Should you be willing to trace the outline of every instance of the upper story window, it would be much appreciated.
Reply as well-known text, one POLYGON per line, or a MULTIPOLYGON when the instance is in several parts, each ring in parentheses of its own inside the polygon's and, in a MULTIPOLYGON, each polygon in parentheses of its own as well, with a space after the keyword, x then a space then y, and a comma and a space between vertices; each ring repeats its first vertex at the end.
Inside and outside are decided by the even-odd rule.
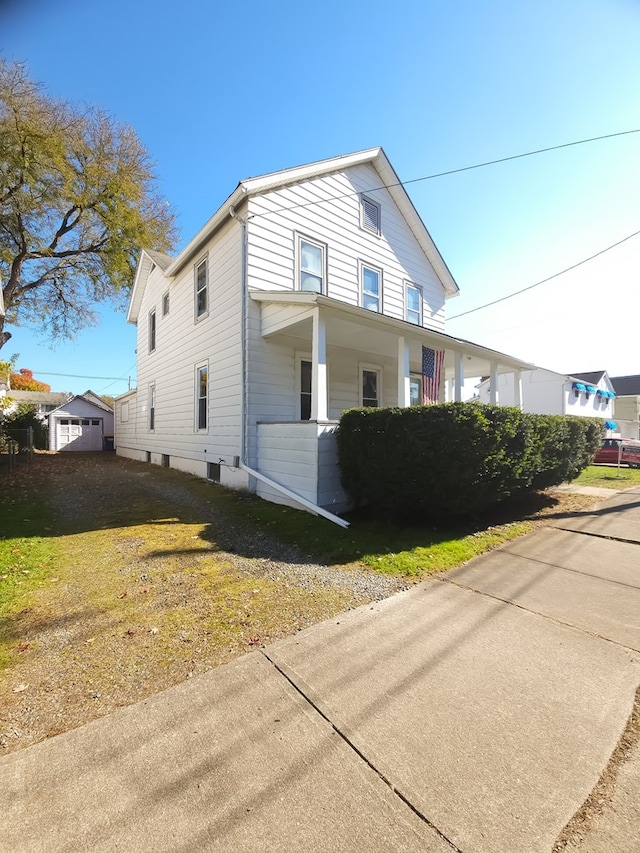
POLYGON ((156 312, 154 308, 149 314, 148 332, 148 336, 149 352, 153 352, 156 348, 156 312))
POLYGON ((206 315, 208 311, 208 263, 207 258, 205 258, 197 264, 195 268, 195 311, 196 319, 206 315))
POLYGON ((361 198, 361 228, 377 235, 381 234, 380 222, 381 224, 381 212, 380 205, 368 197, 363 195, 361 198))
POLYGON ((165 316, 169 313, 170 301, 169 292, 166 292, 162 298, 162 315, 165 316))
POLYGON ((360 269, 361 303, 362 307, 377 312, 381 312, 382 294, 382 289, 381 285, 382 279, 382 275, 381 270, 363 264, 360 269))
POLYGON ((405 288, 405 319, 409 322, 413 323, 417 325, 422 325, 423 314, 422 305, 422 289, 412 283, 406 283, 405 288))
POLYGON ((321 293, 325 293, 326 248, 323 244, 312 241, 302 237, 298 237, 298 289, 302 291, 321 293))

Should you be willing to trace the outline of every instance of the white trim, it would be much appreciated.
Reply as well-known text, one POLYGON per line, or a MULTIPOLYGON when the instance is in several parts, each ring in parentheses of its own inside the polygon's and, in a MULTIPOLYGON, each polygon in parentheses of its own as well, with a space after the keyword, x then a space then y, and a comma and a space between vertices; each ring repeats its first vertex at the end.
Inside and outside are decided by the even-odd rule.
POLYGON ((208 253, 207 253, 195 263, 193 268, 194 274, 194 319, 196 323, 207 317, 209 313, 210 296, 209 289, 209 272, 208 253), (198 272, 204 263, 205 269, 205 283, 203 287, 198 288, 198 272), (204 291, 205 299, 205 308, 202 312, 198 313, 198 295, 204 291))
POLYGON ((295 246, 295 290, 304 293, 317 293, 321 295, 326 295, 327 291, 327 244, 315 238, 313 238, 301 232, 295 231, 295 237, 296 241, 295 246), (302 242, 321 250, 321 286, 320 291, 310 290, 304 290, 302 286, 302 242))
POLYGON ((373 313, 379 314, 383 314, 383 269, 360 259, 358 260, 359 280, 360 306, 373 313), (365 303, 364 274, 365 270, 378 274, 378 306, 376 309, 368 307, 365 303))
POLYGON ((208 359, 198 362, 194 367, 194 428, 196 433, 207 434, 209 426, 209 395, 210 383, 209 366, 208 359), (204 427, 200 427, 200 404, 202 399, 200 395, 200 380, 202 371, 206 371, 206 390, 204 414, 206 423, 204 427))
POLYGON ((404 280, 404 320, 420 327, 424 326, 424 303, 423 288, 420 286, 409 280, 404 280), (417 323, 408 318, 409 309, 408 304, 408 292, 410 288, 417 291, 419 299, 419 306, 417 311, 419 318, 417 323))
POLYGON ((364 371, 373 372, 377 374, 377 408, 383 407, 383 367, 377 364, 362 362, 358 362, 358 406, 365 406, 363 394, 363 375, 364 371))

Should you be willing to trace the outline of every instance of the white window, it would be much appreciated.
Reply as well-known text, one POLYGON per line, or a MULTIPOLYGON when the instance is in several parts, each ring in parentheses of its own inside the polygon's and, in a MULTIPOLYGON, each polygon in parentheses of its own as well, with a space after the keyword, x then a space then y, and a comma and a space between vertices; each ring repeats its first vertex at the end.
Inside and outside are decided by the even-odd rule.
POLYGON ((126 423, 129 419, 129 402, 125 402, 120 405, 120 419, 121 423, 126 423))
POLYGON ((156 348, 156 312, 154 308, 149 314, 148 331, 148 338, 149 352, 153 352, 156 348))
POLYGON ((422 289, 411 283, 406 283, 405 288, 405 318, 407 321, 417 325, 422 325, 423 311, 422 304, 422 289))
POLYGON ((156 390, 155 388, 155 384, 150 384, 148 393, 149 403, 149 430, 152 431, 155 429, 155 415, 156 401, 155 394, 156 390))
POLYGON ((208 389, 208 365, 204 364, 196 367, 196 426, 197 430, 207 430, 208 389))
POLYGON ((197 264, 195 268, 195 309, 196 319, 205 316, 208 311, 208 263, 207 258, 205 258, 197 264))
POLYGON ((298 289, 302 291, 321 293, 326 293, 325 281, 326 259, 326 248, 323 244, 298 236, 298 273, 297 277, 298 289))
POLYGON ((299 380, 300 398, 299 402, 300 414, 300 420, 307 421, 311 419, 312 403, 312 363, 310 359, 302 357, 299 361, 299 380))
POLYGON ((410 405, 413 406, 422 405, 422 377, 417 375, 410 375, 410 405))
POLYGON ((170 303, 170 299, 169 292, 166 292, 162 298, 162 313, 165 317, 169 312, 170 303))
POLYGON ((379 407, 381 399, 381 368, 373 365, 360 365, 360 404, 365 407, 379 407))
POLYGON ((378 312, 381 312, 382 296, 382 274, 381 270, 362 264, 360 268, 361 290, 361 306, 367 309, 378 312))
POLYGON ((381 213, 379 204, 368 197, 363 195, 361 198, 361 227, 366 230, 378 235, 380 234, 381 213))

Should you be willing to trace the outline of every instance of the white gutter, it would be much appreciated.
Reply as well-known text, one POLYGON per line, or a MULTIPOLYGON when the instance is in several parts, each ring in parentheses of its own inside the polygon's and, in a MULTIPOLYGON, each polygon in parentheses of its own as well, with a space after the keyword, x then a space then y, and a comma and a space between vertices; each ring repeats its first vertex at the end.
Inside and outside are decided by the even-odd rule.
POLYGON ((241 259, 241 314, 242 318, 241 333, 242 365, 241 424, 241 444, 240 469, 246 472, 304 508, 344 528, 349 528, 349 522, 315 504, 293 491, 252 468, 247 463, 248 401, 248 345, 247 324, 248 320, 247 275, 247 222, 237 214, 233 206, 229 206, 229 213, 241 226, 242 236, 241 259))

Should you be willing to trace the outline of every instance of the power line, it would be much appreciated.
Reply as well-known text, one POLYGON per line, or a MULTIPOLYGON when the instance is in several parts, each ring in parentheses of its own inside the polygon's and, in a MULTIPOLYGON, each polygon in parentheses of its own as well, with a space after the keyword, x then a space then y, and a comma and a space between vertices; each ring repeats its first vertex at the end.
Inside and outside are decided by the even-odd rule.
POLYGON ((640 234, 640 229, 604 249, 546 278, 515 292, 502 297, 485 304, 453 316, 447 318, 447 322, 487 308, 533 289, 578 267, 598 257, 640 234))
MULTIPOLYGON (((390 184, 385 184, 371 189, 367 189, 367 193, 371 193, 400 186, 404 187, 411 184, 451 175, 536 155, 562 149, 632 134, 640 133, 640 128, 637 128, 574 141, 538 149, 522 153, 440 172, 404 181, 400 181, 390 184)), ((360 192, 355 191, 308 202, 302 202, 293 205, 277 207, 265 212, 253 214, 251 218, 268 216, 272 214, 327 203, 344 198, 359 196, 360 192)))
POLYGON ((127 381, 127 377, 106 377, 96 376, 78 375, 62 373, 57 373, 49 371, 41 371, 35 369, 31 371, 35 374, 50 376, 55 376, 67 378, 77 378, 110 381, 108 380, 119 381, 127 381))

